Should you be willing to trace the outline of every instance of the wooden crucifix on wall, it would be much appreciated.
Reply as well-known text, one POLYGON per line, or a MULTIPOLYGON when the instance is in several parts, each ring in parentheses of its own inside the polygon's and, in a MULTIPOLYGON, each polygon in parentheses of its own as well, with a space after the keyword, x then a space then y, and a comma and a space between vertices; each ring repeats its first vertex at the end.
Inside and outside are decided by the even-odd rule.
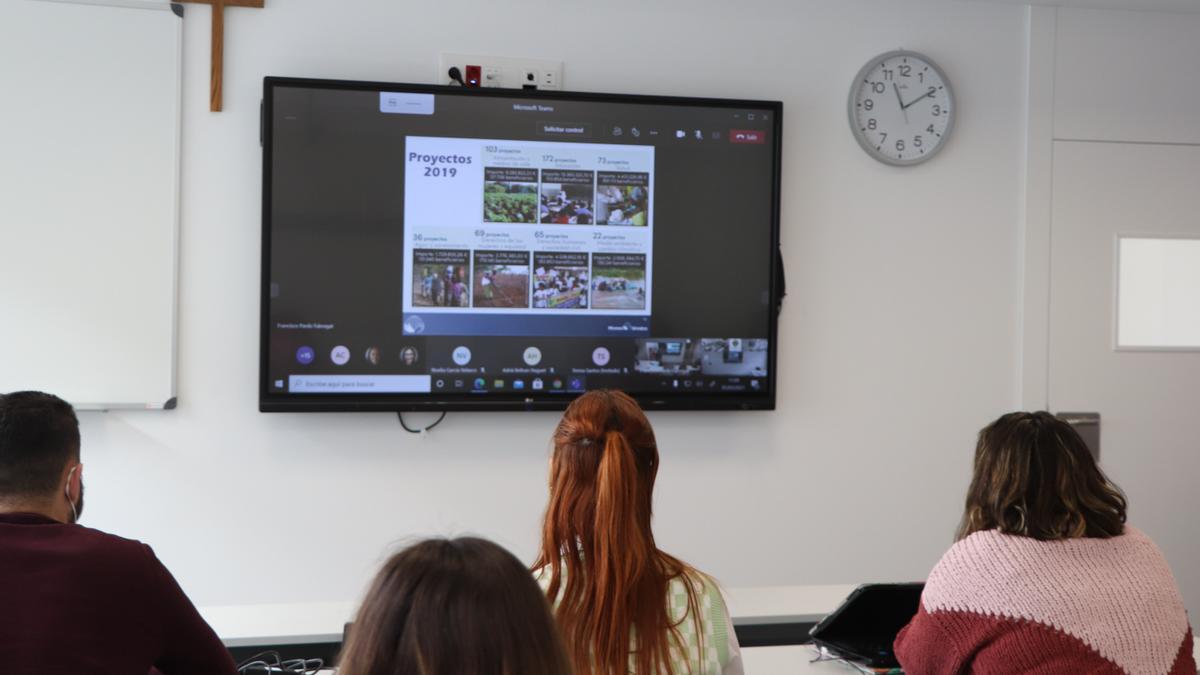
POLYGON ((210 110, 216 112, 222 111, 223 38, 224 8, 229 7, 264 8, 264 0, 175 0, 181 2, 210 5, 212 9, 211 75, 210 94, 210 110))

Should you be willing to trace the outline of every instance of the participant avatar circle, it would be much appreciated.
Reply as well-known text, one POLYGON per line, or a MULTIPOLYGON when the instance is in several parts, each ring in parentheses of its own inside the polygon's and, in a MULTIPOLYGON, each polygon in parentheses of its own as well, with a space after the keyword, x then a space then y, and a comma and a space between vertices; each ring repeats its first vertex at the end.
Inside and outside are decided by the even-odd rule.
POLYGON ((609 350, 604 347, 597 347, 592 354, 593 361, 596 366, 603 367, 609 363, 611 356, 609 350))
POLYGON ((452 358, 455 364, 459 366, 465 366, 470 362, 472 354, 469 348, 465 346, 460 346, 455 348, 452 354, 452 358))
POLYGON ((525 363, 529 366, 535 366, 539 364, 542 358, 542 352, 536 347, 532 346, 525 349, 523 356, 525 363))
POLYGON ((411 366, 416 364, 419 359, 419 353, 413 346, 406 346, 401 350, 399 355, 402 363, 406 366, 411 366))
POLYGON ((307 365, 312 363, 315 357, 315 353, 312 347, 308 346, 302 346, 297 349, 296 356, 297 362, 303 365, 307 365))
POLYGON ((381 360, 381 351, 379 347, 375 346, 371 346, 364 352, 364 358, 369 364, 377 366, 381 360))
POLYGON ((331 350, 330 357, 332 362, 336 365, 345 365, 350 359, 350 352, 347 346, 342 345, 338 345, 331 350))

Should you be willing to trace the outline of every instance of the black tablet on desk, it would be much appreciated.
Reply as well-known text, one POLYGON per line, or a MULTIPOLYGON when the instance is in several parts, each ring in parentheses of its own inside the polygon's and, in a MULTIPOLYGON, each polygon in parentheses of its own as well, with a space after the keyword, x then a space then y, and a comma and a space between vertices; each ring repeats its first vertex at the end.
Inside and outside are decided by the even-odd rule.
POLYGON ((838 608, 809 631, 814 643, 839 657, 879 668, 889 668, 899 666, 893 650, 893 643, 898 633, 917 614, 924 583, 903 583, 899 584, 867 584, 857 587, 838 608))

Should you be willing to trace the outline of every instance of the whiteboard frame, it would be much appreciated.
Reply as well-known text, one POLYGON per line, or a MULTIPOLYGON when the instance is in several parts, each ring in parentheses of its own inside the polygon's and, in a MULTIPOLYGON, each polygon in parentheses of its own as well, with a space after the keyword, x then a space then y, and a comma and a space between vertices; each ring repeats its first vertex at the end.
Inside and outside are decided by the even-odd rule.
POLYGON ((173 99, 174 144, 173 181, 174 188, 170 237, 172 257, 170 331, 171 338, 170 353, 169 398, 162 402, 107 402, 71 401, 71 405, 78 411, 139 410, 171 410, 177 407, 178 377, 179 298, 179 277, 181 209, 182 119, 182 75, 183 53, 182 47, 184 6, 180 3, 149 0, 27 0, 35 2, 46 2, 139 9, 172 12, 179 20, 175 22, 174 34, 175 46, 174 50, 175 88, 173 99))

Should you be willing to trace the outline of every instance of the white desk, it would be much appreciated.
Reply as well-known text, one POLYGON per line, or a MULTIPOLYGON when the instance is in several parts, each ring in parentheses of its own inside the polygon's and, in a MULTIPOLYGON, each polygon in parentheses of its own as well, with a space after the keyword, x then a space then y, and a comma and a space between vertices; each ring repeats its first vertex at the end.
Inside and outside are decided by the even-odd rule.
POLYGON ((747 675, 834 675, 851 675, 861 672, 846 664, 835 661, 812 662, 816 652, 810 647, 801 645, 788 645, 790 646, 757 647, 742 650, 744 670, 747 675))
MULTIPOLYGON (((201 608, 201 613, 229 647, 340 642, 345 623, 352 619, 357 607, 355 602, 329 602, 325 603, 252 605, 201 608)), ((751 587, 724 589, 735 625, 799 622, 815 622, 838 606, 856 586, 852 585, 751 587)), ((743 648, 743 661, 747 675, 843 675, 856 673, 855 669, 836 662, 809 663, 815 657, 811 647, 797 645, 743 648)), ((1200 639, 1195 644, 1196 661, 1200 662, 1200 639)))
MULTIPOLYGON (((200 612, 228 647, 288 644, 307 644, 337 642, 341 640, 345 623, 351 621, 357 609, 357 602, 346 602, 213 606, 200 608, 200 612)), ((817 585, 731 588, 724 590, 735 625, 801 622, 814 622, 830 612, 854 589, 855 585, 817 585)))

